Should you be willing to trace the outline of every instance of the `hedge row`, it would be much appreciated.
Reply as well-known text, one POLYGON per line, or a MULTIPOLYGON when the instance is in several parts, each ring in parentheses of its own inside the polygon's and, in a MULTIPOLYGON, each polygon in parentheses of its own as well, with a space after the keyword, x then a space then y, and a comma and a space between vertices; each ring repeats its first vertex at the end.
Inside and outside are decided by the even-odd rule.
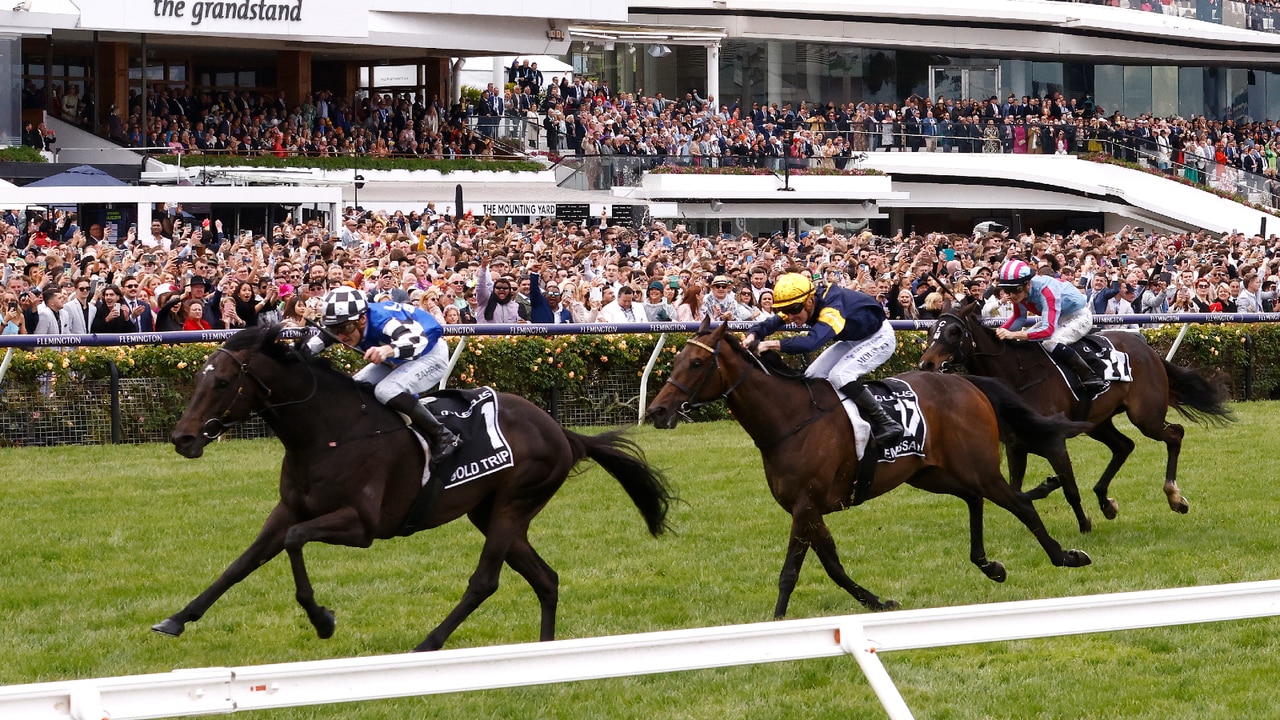
MULTIPOLYGON (((631 373, 640 378, 658 336, 642 335, 584 335, 537 337, 470 337, 450 383, 461 388, 488 384, 502 390, 545 401, 553 392, 571 390, 589 393, 592 382, 606 374, 631 373)), ((215 345, 192 344, 97 348, 76 348, 65 352, 49 349, 15 351, 5 383, 32 383, 48 375, 94 379, 109 378, 109 366, 114 360, 122 377, 163 378, 189 383, 215 345)), ((1280 394, 1280 327, 1268 324, 1192 325, 1174 359, 1179 364, 1220 369, 1230 375, 1232 398, 1243 399, 1252 341, 1252 400, 1280 394)), ((895 357, 879 371, 887 376, 913 369, 926 344, 924 333, 902 332, 895 357)), ((672 361, 688 336, 669 335, 648 386, 654 392, 669 375, 672 361)), ((1181 326, 1166 326, 1142 331, 1163 357, 1176 337, 1181 326)), ((332 348, 328 355, 339 368, 353 372, 364 364, 358 355, 343 348, 332 348)))

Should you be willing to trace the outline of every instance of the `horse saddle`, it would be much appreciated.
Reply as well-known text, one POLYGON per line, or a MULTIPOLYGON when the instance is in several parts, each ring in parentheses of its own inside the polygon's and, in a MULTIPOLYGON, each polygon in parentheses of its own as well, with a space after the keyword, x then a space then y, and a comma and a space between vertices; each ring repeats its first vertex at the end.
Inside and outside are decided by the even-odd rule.
POLYGON ((916 393, 909 384, 899 378, 888 378, 881 381, 869 381, 865 383, 868 391, 879 405, 902 425, 904 430, 903 438, 897 445, 890 447, 880 447, 870 440, 870 425, 859 413, 853 401, 845 398, 843 404, 854 428, 855 444, 858 459, 850 504, 856 506, 865 501, 879 463, 892 462, 906 455, 923 456, 927 430, 916 393))
MULTIPOLYGON (((1132 373, 1128 354, 1115 348, 1111 340, 1101 334, 1091 333, 1071 345, 1076 351, 1081 356, 1097 377, 1105 381, 1099 395, 1109 389, 1111 382, 1132 382, 1132 373)), ((1078 374, 1071 368, 1059 363, 1050 356, 1051 360, 1063 376, 1073 393, 1077 393, 1079 382, 1078 374)))
MULTIPOLYGON (((438 391, 420 400, 442 423, 461 438, 461 442, 453 454, 438 464, 427 463, 423 471, 422 486, 398 534, 408 535, 426 528, 427 518, 439 493, 513 466, 514 462, 512 451, 499 423, 499 401, 497 391, 487 387, 463 390, 453 389, 438 391)), ((426 449, 425 439, 420 439, 426 449)))

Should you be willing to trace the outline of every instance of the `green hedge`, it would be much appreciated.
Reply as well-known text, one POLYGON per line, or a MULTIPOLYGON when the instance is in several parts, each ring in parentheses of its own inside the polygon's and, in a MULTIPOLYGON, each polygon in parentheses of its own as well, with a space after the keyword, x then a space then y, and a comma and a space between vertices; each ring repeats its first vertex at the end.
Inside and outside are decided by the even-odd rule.
POLYGON ((373 158, 369 156, 291 157, 280 158, 270 154, 246 156, 236 155, 208 155, 185 154, 180 155, 156 155, 151 157, 165 163, 190 167, 195 166, 284 168, 299 168, 333 170, 355 169, 367 171, 376 170, 434 170, 444 173, 463 171, 520 172, 538 172, 548 169, 545 165, 535 161, 462 159, 454 160, 430 159, 411 157, 373 158))
POLYGON ((38 150, 33 147, 22 145, 0 148, 0 162, 13 162, 44 163, 48 161, 38 150))
MULTIPOLYGON (((461 387, 487 385, 535 399, 547 399, 552 392, 575 388, 589 393, 591 383, 608 373, 627 373, 640 377, 658 337, 653 334, 632 335, 584 335, 539 337, 471 336, 454 372, 450 385, 461 387)), ((165 378, 189 383, 215 345, 191 344, 95 348, 76 348, 66 352, 49 349, 16 350, 4 383, 29 383, 51 374, 64 378, 102 379, 109 377, 109 363, 115 361, 122 377, 165 378)), ((1251 398, 1260 399, 1280 393, 1280 327, 1268 324, 1192 325, 1174 360, 1179 364, 1221 369, 1230 375, 1232 396, 1242 399, 1247 361, 1246 337, 1253 340, 1253 374, 1251 398)), ((926 343, 924 332, 901 332, 896 355, 879 371, 882 376, 913 370, 926 343)), ((688 335, 669 335, 649 385, 654 392, 670 374, 672 362, 688 335)), ((1181 327, 1174 325, 1142 331, 1163 357, 1181 327)), ((353 372, 364 364, 358 355, 344 348, 331 348, 327 355, 342 369, 353 372)), ((457 338, 449 338, 451 347, 456 347, 457 338)))

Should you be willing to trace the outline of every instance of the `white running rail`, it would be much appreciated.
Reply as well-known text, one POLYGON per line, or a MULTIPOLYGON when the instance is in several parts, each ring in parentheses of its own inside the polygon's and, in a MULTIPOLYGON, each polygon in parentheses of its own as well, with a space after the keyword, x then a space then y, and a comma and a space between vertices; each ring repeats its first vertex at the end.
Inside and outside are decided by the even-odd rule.
POLYGON ((826 657, 853 654, 892 720, 905 720, 913 716, 877 655, 891 651, 1223 621, 1280 615, 1280 581, 1257 582, 820 618, 412 654, 239 667, 182 670, 166 673, 0 687, 0 717, 30 720, 123 720, 231 713, 241 711, 458 692, 826 657))

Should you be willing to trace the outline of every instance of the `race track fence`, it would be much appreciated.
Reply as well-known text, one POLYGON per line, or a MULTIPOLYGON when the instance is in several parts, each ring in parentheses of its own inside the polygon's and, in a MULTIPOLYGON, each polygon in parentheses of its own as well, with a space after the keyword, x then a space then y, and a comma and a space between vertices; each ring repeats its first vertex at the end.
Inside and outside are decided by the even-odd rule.
MULTIPOLYGON (((165 440, 169 429, 163 421, 174 389, 167 384, 143 378, 128 378, 105 381, 87 381, 57 388, 64 398, 75 398, 74 402, 58 402, 50 388, 7 389, 0 406, 0 438, 21 445, 47 445, 156 442, 165 440)), ((555 394, 546 408, 556 420, 568 426, 615 425, 632 422, 643 425, 652 371, 670 333, 696 332, 700 323, 643 323, 611 324, 585 324, 446 325, 445 334, 459 339, 451 356, 449 370, 440 387, 444 388, 465 348, 468 336, 543 336, 577 334, 659 333, 648 363, 639 378, 626 372, 600 378, 589 387, 590 394, 555 394)), ((18 335, 0 336, 0 348, 8 348, 0 362, 0 384, 14 348, 72 347, 223 342, 235 333, 235 329, 188 332, 46 336, 18 335)), ((1169 352, 1170 361, 1191 323, 1280 322, 1280 313, 1238 314, 1109 315, 1094 316, 1095 324, 1105 326, 1180 324, 1184 327, 1169 352)), ((238 427, 233 437, 267 437, 270 432, 259 419, 238 427)), ((934 320, 890 321, 895 330, 929 330, 934 320)), ((730 328, 745 332, 753 323, 732 321, 730 328)), ((288 334, 312 332, 300 328, 288 334)))
POLYGON ((853 655, 891 720, 908 720, 914 716, 879 656, 886 652, 1280 616, 1280 580, 1255 582, 841 616, 409 654, 225 668, 179 669, 174 672, 0 687, 0 717, 33 720, 133 720, 213 714, 483 690, 853 655))

